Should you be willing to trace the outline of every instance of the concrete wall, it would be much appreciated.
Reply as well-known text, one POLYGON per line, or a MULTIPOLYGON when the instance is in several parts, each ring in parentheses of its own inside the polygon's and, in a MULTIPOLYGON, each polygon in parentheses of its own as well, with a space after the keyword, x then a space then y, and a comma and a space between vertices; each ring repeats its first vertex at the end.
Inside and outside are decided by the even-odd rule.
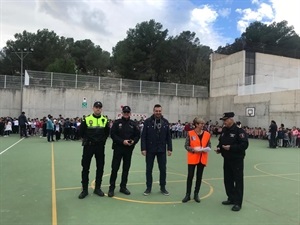
MULTIPOLYGON (((293 90, 251 95, 238 96, 237 89, 237 80, 243 85, 244 78, 245 52, 243 51, 227 56, 216 54, 211 56, 210 101, 208 114, 213 121, 218 121, 223 112, 232 111, 236 113, 235 120, 240 120, 245 125, 252 127, 261 127, 268 128, 271 120, 275 120, 279 124, 284 123, 286 127, 300 126, 300 90, 293 90), (246 117, 246 107, 255 107, 255 117, 246 117)), ((299 77, 300 60, 283 57, 264 54, 256 53, 256 83, 268 83, 271 79, 294 78, 299 77), (272 76, 261 76, 258 74, 269 74, 272 76)))
POLYGON ((216 54, 212 54, 211 57, 210 85, 210 97, 218 97, 232 95, 236 95, 238 90, 237 85, 240 80, 241 83, 244 79, 243 77, 245 66, 245 52, 243 51, 227 56, 216 54))
POLYGON ((271 55, 259 53, 256 53, 256 84, 259 84, 268 82, 272 82, 273 79, 279 79, 296 78, 296 77, 300 76, 300 60, 281 56, 271 55))
MULTIPOLYGON (((152 115, 153 107, 156 104, 161 104, 163 108, 163 115, 171 122, 176 122, 180 120, 183 122, 190 121, 196 116, 201 116, 207 119, 208 109, 208 99, 202 98, 194 98, 156 95, 119 92, 93 91, 74 89, 54 88, 44 88, 24 87, 23 102, 23 109, 28 117, 33 118, 46 116, 50 114, 57 118, 60 113, 65 117, 75 117, 90 114, 92 111, 92 105, 97 99, 103 103, 103 114, 108 116, 114 119, 121 111, 121 106, 128 105, 132 108, 132 113, 137 114, 142 114, 148 116, 152 115), (82 108, 83 97, 87 99, 87 108, 82 108)), ((13 117, 20 115, 20 93, 12 90, 5 90, 1 89, 0 91, 1 95, 0 116, 5 116, 9 115, 13 117)))
POLYGON ((12 116, 16 116, 20 115, 21 111, 20 107, 21 105, 21 100, 20 102, 21 96, 20 90, 14 89, 0 89, 0 117, 14 115, 12 116))
POLYGON ((238 115, 238 119, 244 124, 248 124, 253 127, 268 127, 271 120, 275 120, 277 124, 283 123, 287 127, 291 128, 293 126, 300 126, 300 90, 295 90, 293 91, 289 91, 269 93, 257 95, 239 96, 234 96, 234 104, 236 111, 238 115), (255 107, 255 117, 246 117, 244 109, 247 107, 255 107))

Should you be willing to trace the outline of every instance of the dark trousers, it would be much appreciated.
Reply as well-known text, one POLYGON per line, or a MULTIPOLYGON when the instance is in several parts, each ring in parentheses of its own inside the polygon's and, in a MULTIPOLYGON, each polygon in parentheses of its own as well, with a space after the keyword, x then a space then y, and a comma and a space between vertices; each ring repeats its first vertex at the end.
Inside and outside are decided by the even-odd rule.
POLYGON ((270 139, 270 148, 276 148, 277 144, 276 143, 276 134, 271 134, 270 139))
POLYGON ((60 140, 61 138, 61 132, 59 131, 55 131, 56 141, 60 140))
POLYGON ((47 138, 48 142, 53 141, 54 141, 53 137, 54 135, 54 131, 52 130, 47 129, 47 138))
POLYGON ((42 129, 43 131, 43 137, 46 137, 47 136, 47 132, 46 125, 43 125, 42 129))
POLYGON ((122 172, 122 174, 120 186, 122 188, 126 188, 127 183, 128 179, 129 170, 131 165, 132 151, 134 150, 130 149, 118 148, 115 147, 113 154, 113 156, 111 168, 112 168, 111 172, 110 181, 110 185, 109 189, 112 190, 116 189, 115 188, 115 184, 117 177, 118 170, 119 170, 122 159, 123 159, 122 172))
POLYGON ((26 125, 20 125, 20 137, 24 137, 22 136, 27 137, 26 125))
POLYGON ((200 163, 196 165, 188 165, 188 173, 186 187, 186 194, 190 194, 191 193, 192 183, 194 176, 196 166, 197 167, 196 174, 196 182, 195 189, 194 193, 199 193, 200 188, 202 179, 202 177, 204 169, 204 165, 200 163))
POLYGON ((224 173, 224 182, 226 193, 228 197, 228 200, 233 201, 235 205, 236 204, 241 206, 243 201, 244 180, 243 178, 244 176, 243 172, 244 170, 244 160, 243 158, 239 159, 228 159, 224 158, 224 163, 223 167, 224 173))
POLYGON ((81 181, 83 189, 87 190, 89 182, 89 173, 92 156, 95 155, 96 163, 96 179, 95 188, 97 189, 101 187, 102 180, 104 169, 105 160, 105 156, 104 152, 105 148, 103 144, 98 144, 96 145, 88 145, 83 147, 83 153, 81 162, 82 168, 82 181, 81 181))
POLYGON ((153 180, 152 174, 154 162, 155 156, 157 159, 157 161, 160 173, 159 180, 161 188, 165 188, 166 182, 166 162, 167 164, 166 152, 159 153, 155 153, 147 152, 146 157, 146 183, 147 189, 150 189, 151 191, 153 180))

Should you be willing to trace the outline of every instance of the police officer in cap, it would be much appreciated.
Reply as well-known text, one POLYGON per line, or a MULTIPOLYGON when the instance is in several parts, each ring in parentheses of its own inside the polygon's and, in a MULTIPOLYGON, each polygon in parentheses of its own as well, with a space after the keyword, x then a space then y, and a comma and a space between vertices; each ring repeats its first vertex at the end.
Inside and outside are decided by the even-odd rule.
POLYGON ((79 199, 83 199, 88 195, 89 173, 90 166, 93 155, 95 155, 96 163, 96 177, 94 193, 95 194, 101 197, 105 196, 102 190, 101 191, 101 186, 105 160, 104 162, 105 153, 104 155, 106 141, 109 135, 110 128, 109 127, 108 119, 102 115, 102 102, 96 101, 93 106, 93 113, 85 117, 80 126, 80 135, 84 141, 82 142, 83 148, 83 153, 81 162, 82 168, 82 191, 78 197, 79 199))
POLYGON ((131 110, 129 106, 124 106, 122 109, 122 118, 115 121, 112 126, 111 131, 111 137, 113 141, 113 145, 112 148, 114 149, 112 163, 111 167, 112 167, 110 179, 110 185, 108 194, 109 198, 114 196, 115 184, 117 176, 121 161, 123 160, 123 164, 121 181, 120 186, 120 192, 126 195, 130 195, 130 191, 126 187, 128 179, 128 175, 131 163, 131 159, 133 150, 140 138, 140 131, 138 127, 137 123, 130 119, 131 114, 131 110))
POLYGON ((219 138, 219 143, 215 151, 223 156, 224 160, 223 168, 224 172, 224 183, 227 196, 227 200, 222 202, 223 205, 233 205, 232 211, 240 211, 243 202, 244 178, 243 172, 244 170, 244 163, 245 151, 249 145, 247 136, 244 130, 238 127, 234 121, 234 112, 225 112, 220 120, 223 120, 224 126, 221 134, 219 138))

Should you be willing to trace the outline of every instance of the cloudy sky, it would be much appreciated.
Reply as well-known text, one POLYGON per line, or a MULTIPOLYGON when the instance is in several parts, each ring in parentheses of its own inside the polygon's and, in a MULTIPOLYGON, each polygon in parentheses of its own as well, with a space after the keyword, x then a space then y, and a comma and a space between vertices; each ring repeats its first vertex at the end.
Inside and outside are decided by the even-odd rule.
POLYGON ((163 25, 163 29, 168 29, 169 36, 175 36, 186 30, 193 31, 200 40, 201 44, 209 46, 213 49, 233 42, 235 38, 238 38, 248 25, 254 21, 260 21, 268 24, 272 22, 279 22, 283 20, 287 20, 289 25, 294 26, 295 31, 300 34, 300 0, 0 0, 0 48, 6 46, 6 40, 14 40, 14 34, 23 32, 24 30, 35 33, 39 29, 44 29, 53 30, 57 35, 67 37, 72 37, 76 40, 90 39, 104 50, 111 52, 116 43, 126 37, 126 31, 131 28, 135 28, 136 24, 153 19, 163 25))

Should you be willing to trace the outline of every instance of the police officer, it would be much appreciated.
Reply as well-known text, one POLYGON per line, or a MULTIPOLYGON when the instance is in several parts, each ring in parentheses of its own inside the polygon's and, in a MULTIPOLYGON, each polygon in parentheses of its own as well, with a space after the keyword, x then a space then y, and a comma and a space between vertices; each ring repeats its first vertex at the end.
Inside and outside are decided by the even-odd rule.
POLYGON ((96 163, 96 177, 94 193, 99 196, 103 197, 104 195, 103 191, 101 190, 101 186, 104 166, 105 160, 104 162, 105 153, 104 155, 105 145, 106 141, 109 135, 109 126, 108 119, 101 114, 102 110, 102 102, 96 101, 93 106, 93 113, 85 117, 80 126, 80 135, 84 141, 82 142, 83 148, 83 152, 81 164, 82 166, 82 191, 78 197, 81 199, 85 198, 88 194, 89 174, 90 165, 93 155, 95 155, 96 163))
POLYGON ((244 130, 238 127, 234 121, 234 112, 225 112, 220 120, 223 120, 224 126, 221 134, 219 138, 219 143, 215 151, 219 154, 220 152, 224 159, 223 169, 224 171, 224 183, 226 192, 228 199, 222 202, 223 205, 233 205, 232 211, 240 211, 242 206, 244 185, 243 176, 245 151, 249 145, 247 136, 244 130))
POLYGON ((133 150, 140 138, 140 132, 138 126, 134 121, 130 119, 131 114, 131 110, 129 106, 124 106, 122 110, 122 118, 115 121, 112 126, 111 131, 111 137, 113 141, 113 145, 112 147, 114 151, 113 156, 111 168, 110 185, 108 194, 109 198, 114 196, 115 184, 117 176, 121 161, 123 158, 123 163, 122 176, 120 186, 120 192, 126 195, 130 195, 130 191, 126 187, 128 179, 128 175, 131 163, 131 159, 133 150))

